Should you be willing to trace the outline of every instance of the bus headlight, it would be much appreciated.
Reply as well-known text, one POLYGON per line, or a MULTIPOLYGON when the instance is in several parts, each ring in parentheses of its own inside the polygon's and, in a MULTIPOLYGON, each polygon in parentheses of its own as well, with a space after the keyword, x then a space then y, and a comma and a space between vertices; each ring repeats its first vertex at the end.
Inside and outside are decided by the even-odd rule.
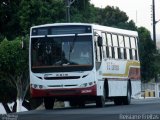
POLYGON ((87 87, 87 83, 84 83, 79 86, 81 87, 84 88, 82 87, 87 87))
POLYGON ((31 87, 35 89, 44 89, 45 87, 46 86, 34 84, 31 84, 31 87))
POLYGON ((94 85, 95 84, 95 80, 94 82, 84 83, 79 86, 83 88, 84 87, 89 87, 94 85))

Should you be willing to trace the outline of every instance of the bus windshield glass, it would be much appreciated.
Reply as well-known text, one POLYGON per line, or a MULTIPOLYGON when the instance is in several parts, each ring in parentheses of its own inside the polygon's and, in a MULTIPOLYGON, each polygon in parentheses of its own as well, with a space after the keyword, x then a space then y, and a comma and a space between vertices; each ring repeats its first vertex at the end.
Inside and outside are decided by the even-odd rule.
POLYGON ((50 37, 32 38, 31 41, 31 68, 33 72, 56 72, 78 71, 91 70, 93 67, 93 59, 92 40, 92 36, 80 36, 77 35, 73 36, 50 37))

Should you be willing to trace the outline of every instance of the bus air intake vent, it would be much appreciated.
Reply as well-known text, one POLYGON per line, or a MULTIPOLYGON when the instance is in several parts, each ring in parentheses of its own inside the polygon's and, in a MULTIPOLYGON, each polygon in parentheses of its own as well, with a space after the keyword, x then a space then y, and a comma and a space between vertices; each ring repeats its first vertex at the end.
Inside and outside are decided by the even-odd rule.
POLYGON ((68 76, 64 77, 44 77, 45 80, 61 80, 68 79, 66 80, 71 79, 79 79, 81 77, 79 76, 68 76))

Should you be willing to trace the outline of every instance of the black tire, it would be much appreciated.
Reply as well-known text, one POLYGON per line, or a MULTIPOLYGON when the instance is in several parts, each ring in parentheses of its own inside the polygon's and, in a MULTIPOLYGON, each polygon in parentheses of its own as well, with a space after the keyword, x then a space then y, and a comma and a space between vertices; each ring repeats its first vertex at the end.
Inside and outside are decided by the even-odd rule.
POLYGON ((114 104, 117 105, 122 105, 123 103, 123 98, 121 97, 116 97, 118 98, 114 98, 114 104))
POLYGON ((131 102, 131 89, 130 85, 128 85, 127 90, 127 96, 123 98, 123 104, 125 105, 129 105, 131 102))
POLYGON ((31 98, 30 100, 30 104, 31 110, 33 110, 40 106, 43 102, 43 98, 31 98))
POLYGON ((104 96, 97 96, 96 101, 96 107, 104 107, 105 105, 105 100, 104 96))
POLYGON ((77 103, 76 102, 72 100, 71 102, 70 100, 70 106, 72 107, 76 107, 77 105, 77 103))
POLYGON ((85 106, 85 102, 83 101, 81 102, 79 102, 78 105, 80 108, 84 108, 85 106))
POLYGON ((81 100, 83 101, 80 101, 76 100, 78 101, 73 100, 75 101, 70 101, 70 106, 73 107, 78 107, 82 108, 85 107, 85 101, 81 100))
POLYGON ((55 100, 54 99, 50 97, 46 97, 45 99, 44 97, 44 105, 46 110, 52 110, 54 106, 54 102, 55 100))
MULTIPOLYGON (((101 107, 101 108, 105 106, 106 94, 106 86, 104 86, 103 91, 103 96, 97 96, 96 99, 96 107, 101 107)), ((108 91, 107 90, 107 92, 108 92, 108 91)))

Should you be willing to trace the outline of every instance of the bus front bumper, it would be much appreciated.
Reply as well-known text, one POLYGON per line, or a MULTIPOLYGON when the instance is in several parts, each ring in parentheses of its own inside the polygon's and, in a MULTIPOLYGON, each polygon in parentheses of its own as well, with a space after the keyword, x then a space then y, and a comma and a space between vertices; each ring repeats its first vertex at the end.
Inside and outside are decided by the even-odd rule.
POLYGON ((36 89, 31 87, 30 89, 31 95, 33 98, 36 97, 53 97, 51 96, 56 97, 71 96, 86 96, 84 95, 91 96, 96 96, 97 92, 96 89, 96 85, 93 86, 84 88, 69 88, 53 89, 36 89))

